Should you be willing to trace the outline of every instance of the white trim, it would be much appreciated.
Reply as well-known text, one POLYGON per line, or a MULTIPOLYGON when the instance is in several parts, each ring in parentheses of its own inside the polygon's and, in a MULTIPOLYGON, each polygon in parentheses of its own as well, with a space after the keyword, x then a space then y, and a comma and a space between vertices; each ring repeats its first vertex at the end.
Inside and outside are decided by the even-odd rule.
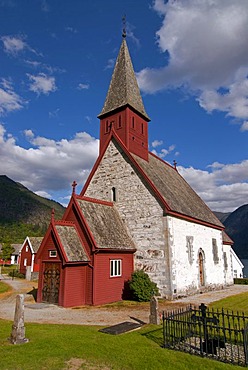
POLYGON ((122 276, 122 260, 120 259, 113 259, 111 260, 110 261, 110 277, 118 277, 122 276))

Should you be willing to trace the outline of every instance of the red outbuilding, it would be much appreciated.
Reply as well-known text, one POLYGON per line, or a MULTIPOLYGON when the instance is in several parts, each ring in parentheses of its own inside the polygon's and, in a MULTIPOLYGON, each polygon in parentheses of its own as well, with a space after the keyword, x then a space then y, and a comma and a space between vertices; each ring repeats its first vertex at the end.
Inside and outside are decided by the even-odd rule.
POLYGON ((21 247, 19 261, 20 268, 20 272, 25 275, 26 275, 27 266, 28 267, 30 267, 30 272, 33 273, 37 272, 38 274, 39 268, 38 264, 35 263, 35 256, 41 244, 43 237, 29 237, 27 236, 23 243, 21 247))
POLYGON ((85 305, 98 305, 121 300, 124 291, 125 283, 130 277, 133 270, 133 255, 135 248, 133 241, 128 234, 125 226, 118 213, 111 202, 106 202, 79 196, 73 193, 72 197, 64 216, 64 220, 55 221, 53 216, 47 232, 36 256, 36 261, 39 261, 39 285, 37 301, 53 303, 66 307, 85 305))

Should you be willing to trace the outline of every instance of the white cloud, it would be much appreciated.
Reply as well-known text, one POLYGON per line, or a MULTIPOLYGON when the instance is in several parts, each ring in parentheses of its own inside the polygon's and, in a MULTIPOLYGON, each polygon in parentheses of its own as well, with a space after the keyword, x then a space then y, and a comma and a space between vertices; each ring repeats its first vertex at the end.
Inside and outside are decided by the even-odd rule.
POLYGON ((184 168, 179 165, 177 168, 179 172, 207 204, 213 210, 225 212, 230 212, 242 205, 247 203, 248 185, 248 160, 245 160, 240 163, 234 164, 221 164, 216 162, 209 166, 208 167, 212 168, 212 172, 202 170, 198 170, 191 167, 189 168, 184 168))
POLYGON ((11 80, 3 79, 2 79, 0 83, 0 94, 0 115, 4 115, 10 112, 22 109, 25 104, 25 101, 14 91, 11 80))
POLYGON ((57 89, 54 77, 46 75, 45 73, 40 73, 37 75, 26 74, 31 82, 29 87, 30 91, 32 91, 36 93, 38 95, 43 94, 48 95, 52 92, 53 92, 57 89))
POLYGON ((160 69, 146 68, 137 74, 140 87, 145 93, 154 93, 160 90, 171 88, 185 87, 190 92, 195 95, 201 106, 209 112, 216 110, 225 112, 230 116, 243 121, 248 119, 248 79, 248 50, 247 46, 248 32, 248 11, 247 2, 243 0, 204 0, 200 1, 192 0, 170 0, 166 3, 162 0, 155 0, 154 8, 163 18, 162 26, 157 33, 157 42, 160 50, 168 56, 166 65, 160 69))
MULTIPOLYGON (((155 149, 152 150, 152 153, 156 155, 161 158, 163 158, 167 156, 168 154, 172 153, 175 149, 175 145, 170 145, 168 149, 163 148, 159 150, 161 151, 159 152, 155 149)), ((151 144, 153 148, 157 148, 157 147, 162 145, 163 143, 163 141, 155 140, 151 144)), ((179 155, 178 151, 177 153, 174 153, 174 155, 179 155)))
POLYGON ((67 31, 75 34, 78 33, 77 29, 76 29, 72 27, 68 26, 66 27, 65 28, 66 32, 67 31))
POLYGON ((162 145, 163 143, 163 141, 161 140, 154 140, 152 143, 152 147, 155 148, 158 146, 162 145))
POLYGON ((31 48, 25 40, 26 36, 24 35, 19 36, 15 36, 5 35, 7 36, 3 36, 0 38, 3 43, 4 49, 4 50, 6 53, 16 57, 19 53, 24 51, 27 50, 37 55, 41 55, 41 54, 37 52, 32 48, 31 48))
POLYGON ((115 63, 116 60, 113 58, 111 59, 109 59, 105 68, 104 67, 105 70, 110 69, 112 69, 114 67, 115 63))
POLYGON ((0 173, 6 175, 16 181, 20 182, 34 192, 40 195, 45 194, 59 194, 65 189, 70 191, 72 181, 76 180, 79 185, 78 192, 80 192, 82 186, 89 174, 98 154, 99 141, 85 132, 78 132, 71 140, 63 139, 57 141, 43 137, 35 136, 32 130, 26 129, 24 133, 32 148, 26 149, 17 145, 15 138, 6 132, 4 126, 0 123, 0 155, 1 159, 0 166, 0 173))
POLYGON ((4 47, 4 51, 10 54, 15 55, 22 51, 26 48, 28 48, 28 46, 26 42, 21 38, 23 37, 6 36, 2 36, 1 39, 3 43, 4 47))
POLYGON ((89 89, 89 84, 81 83, 80 82, 77 88, 80 90, 84 90, 87 89, 85 90, 89 89))

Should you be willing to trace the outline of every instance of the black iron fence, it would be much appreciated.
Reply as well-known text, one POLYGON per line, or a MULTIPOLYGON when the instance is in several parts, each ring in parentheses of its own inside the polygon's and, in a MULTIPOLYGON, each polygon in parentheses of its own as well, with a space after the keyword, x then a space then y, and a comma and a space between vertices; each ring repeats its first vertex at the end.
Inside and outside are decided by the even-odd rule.
POLYGON ((241 313, 237 313, 221 310, 208 309, 203 303, 198 308, 189 306, 185 309, 181 309, 170 312, 163 312, 163 333, 164 347, 186 352, 197 355, 209 357, 213 358, 217 360, 242 366, 248 366, 248 317, 241 313))

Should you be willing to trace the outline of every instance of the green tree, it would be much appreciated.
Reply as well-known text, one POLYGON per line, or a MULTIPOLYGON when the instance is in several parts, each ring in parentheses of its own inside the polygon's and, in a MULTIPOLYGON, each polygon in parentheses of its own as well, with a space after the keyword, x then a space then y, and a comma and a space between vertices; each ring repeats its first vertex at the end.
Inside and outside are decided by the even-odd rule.
POLYGON ((9 243, 5 243, 2 245, 1 258, 5 261, 6 261, 10 260, 11 256, 11 255, 14 251, 14 249, 9 243))

